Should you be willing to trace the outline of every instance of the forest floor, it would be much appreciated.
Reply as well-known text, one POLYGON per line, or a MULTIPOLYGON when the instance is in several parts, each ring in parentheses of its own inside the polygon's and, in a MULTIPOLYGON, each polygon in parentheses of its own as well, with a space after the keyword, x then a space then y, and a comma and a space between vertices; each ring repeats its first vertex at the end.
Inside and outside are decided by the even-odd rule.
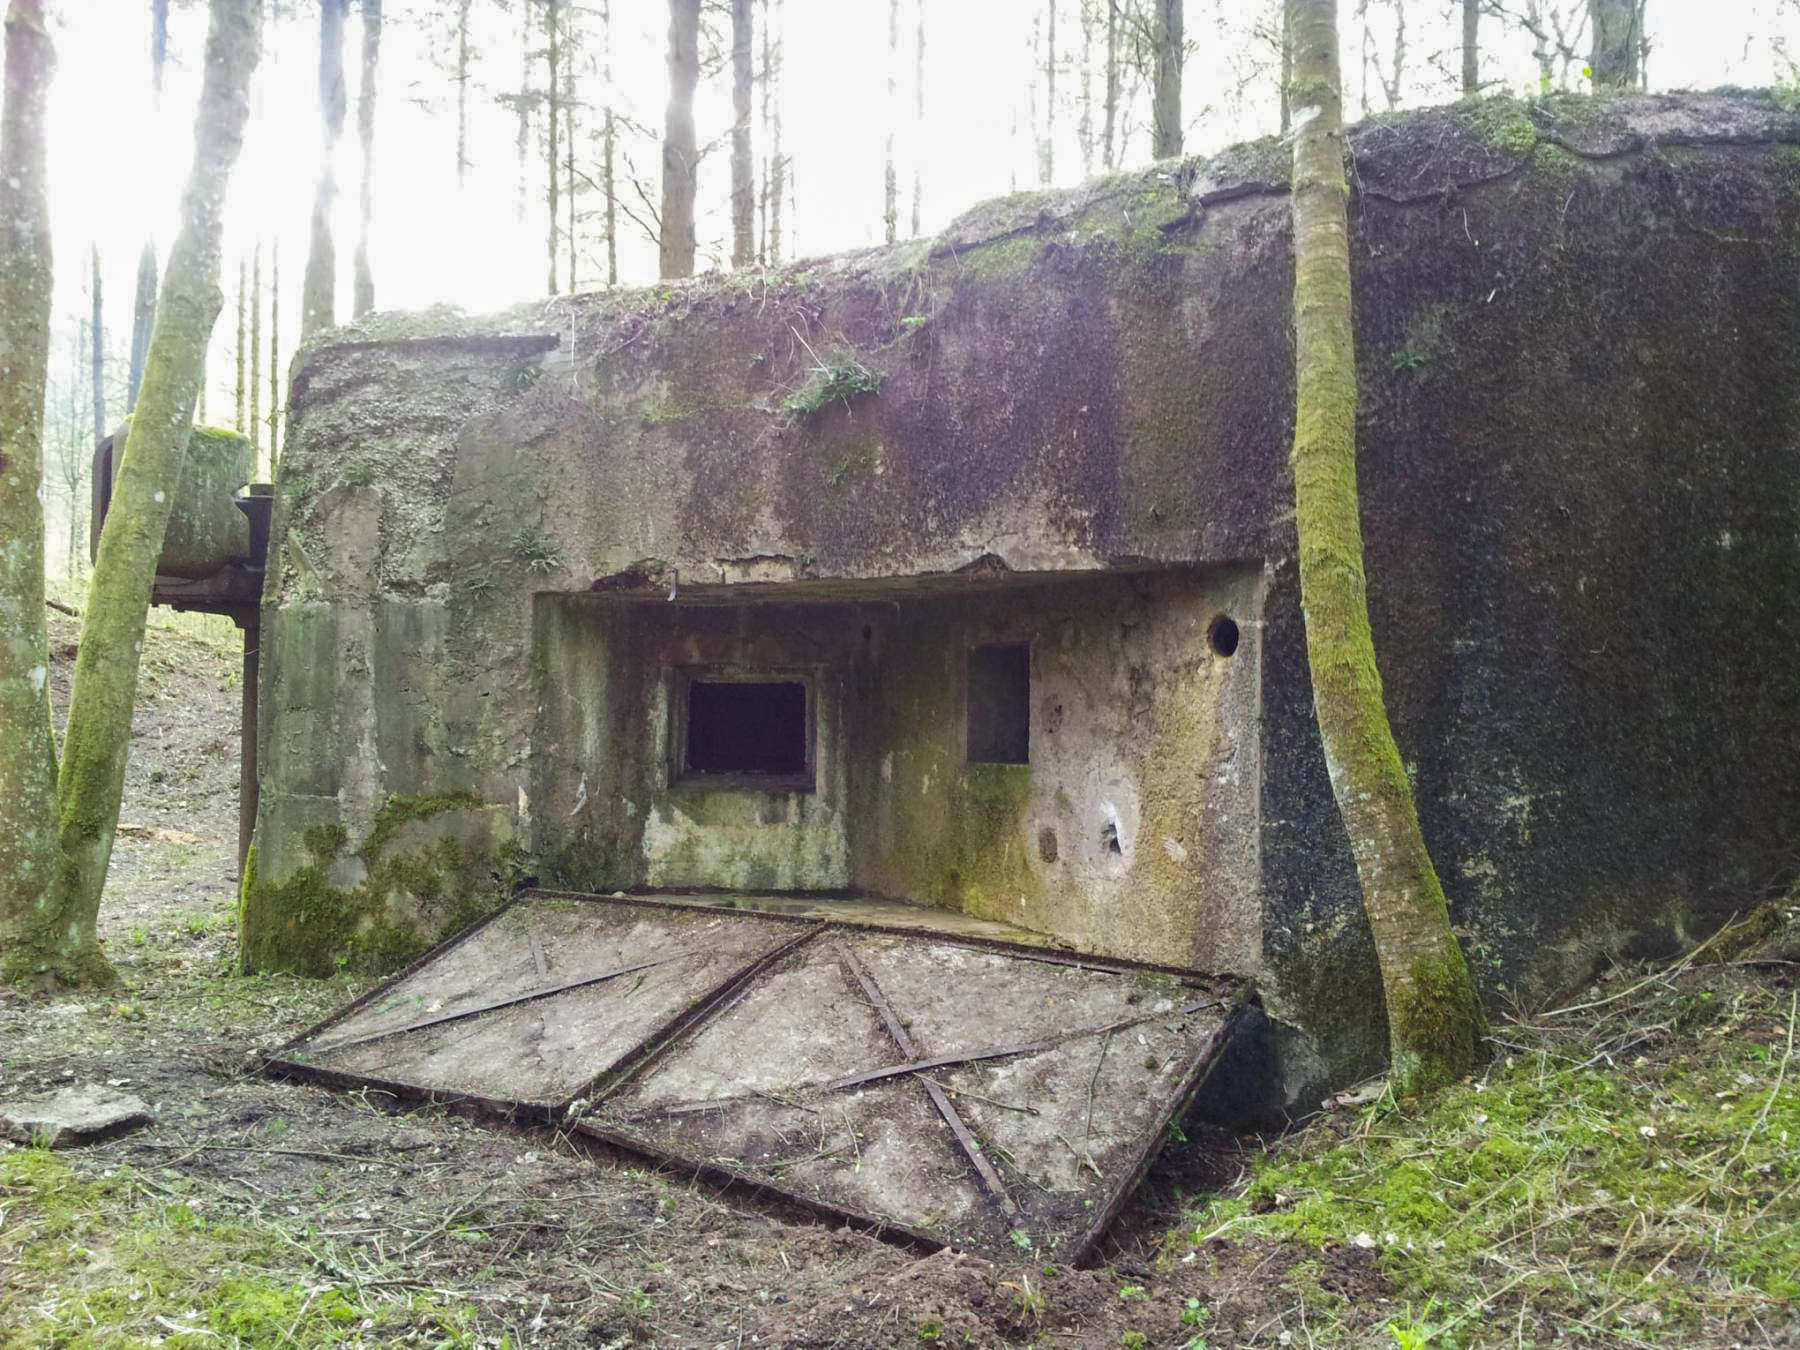
MULTIPOLYGON (((256 1058, 363 991, 367 984, 235 974, 237 640, 226 623, 159 615, 148 640, 122 827, 100 928, 122 984, 104 995, 0 996, 0 1097, 75 1083, 118 1085, 151 1105, 150 1128, 77 1150, 0 1145, 0 1343, 9 1346, 1057 1346, 1800 1346, 1800 1066, 1792 1065, 1796 975, 1790 956, 1615 972, 1568 1010, 1499 1027, 1500 1054, 1484 1074, 1418 1110, 1378 1099, 1267 1142, 1189 1125, 1130 1204, 1092 1270, 923 1255, 535 1132, 387 1099, 272 1081, 255 1073, 256 1058)), ((77 630, 56 615, 52 638, 62 699, 77 630)))

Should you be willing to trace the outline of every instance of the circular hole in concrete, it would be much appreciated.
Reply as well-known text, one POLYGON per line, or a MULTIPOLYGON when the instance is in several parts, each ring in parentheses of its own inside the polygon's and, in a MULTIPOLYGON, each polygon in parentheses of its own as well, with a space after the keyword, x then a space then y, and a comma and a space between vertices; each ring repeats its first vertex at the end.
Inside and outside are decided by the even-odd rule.
POLYGON ((1238 625, 1229 616, 1219 615, 1212 620, 1207 632, 1207 640, 1210 648, 1217 656, 1230 657, 1238 648, 1240 637, 1238 625))

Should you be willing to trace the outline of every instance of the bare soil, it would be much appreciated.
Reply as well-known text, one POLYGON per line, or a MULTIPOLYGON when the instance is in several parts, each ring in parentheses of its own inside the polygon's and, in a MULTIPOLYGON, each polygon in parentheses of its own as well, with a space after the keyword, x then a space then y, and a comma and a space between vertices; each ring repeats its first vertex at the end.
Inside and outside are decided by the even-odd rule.
MULTIPOLYGON (((1246 1141, 1197 1127, 1174 1145, 1111 1232, 1097 1269, 983 1262, 950 1251, 927 1256, 742 1195, 730 1195, 549 1134, 384 1098, 274 1081, 255 1072, 259 1057, 362 991, 365 983, 235 975, 238 657, 234 630, 186 621, 154 627, 148 642, 123 817, 100 931, 122 982, 108 993, 45 997, 0 991, 0 1096, 82 1081, 123 1085, 149 1102, 156 1122, 141 1132, 56 1157, 107 1197, 107 1212, 56 1218, 43 1195, 0 1185, 0 1345, 378 1344, 588 1346, 1185 1345, 1203 1329, 1211 1345, 1307 1344, 1306 1306, 1295 1281, 1345 1296, 1335 1334, 1375 1337, 1395 1308, 1370 1252, 1215 1238, 1176 1257, 1160 1249, 1190 1198, 1237 1183, 1247 1167, 1246 1141), (204 1242, 208 1233, 252 1234, 258 1256, 221 1249, 213 1269, 181 1278, 139 1275, 148 1245, 204 1242), (293 1294, 274 1336, 222 1300, 242 1297, 239 1276, 293 1294)), ((76 636, 75 623, 55 615, 53 642, 61 707, 76 636)))

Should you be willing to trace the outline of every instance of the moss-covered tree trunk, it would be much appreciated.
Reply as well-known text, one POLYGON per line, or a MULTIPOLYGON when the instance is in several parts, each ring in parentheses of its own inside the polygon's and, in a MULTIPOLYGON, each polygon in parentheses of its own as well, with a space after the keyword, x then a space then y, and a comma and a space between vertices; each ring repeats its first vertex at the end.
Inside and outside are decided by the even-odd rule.
POLYGON ((220 287, 222 218, 230 172, 240 151, 248 107, 248 85, 259 54, 260 0, 211 0, 204 80, 195 132, 195 157, 183 198, 180 227, 170 252, 140 393, 99 544, 84 617, 58 785, 58 856, 49 901, 56 941, 42 956, 42 973, 73 981, 92 980, 109 969, 96 941, 96 920, 120 808, 143 635, 152 585, 185 454, 208 340, 224 301, 220 287))
POLYGON ((11 0, 5 15, 4 110, 0 118, 0 976, 11 980, 38 965, 40 951, 54 942, 46 889, 54 861, 56 761, 49 705, 44 593, 44 527, 41 494, 43 425, 52 289, 52 259, 45 158, 44 118, 53 57, 41 0, 11 0))
POLYGON ((1394 1084, 1405 1093, 1453 1082, 1477 1062, 1485 1030, 1483 1013, 1450 922, 1446 900, 1424 842, 1409 783, 1388 723, 1368 615, 1356 472, 1356 382, 1335 0, 1287 0, 1293 51, 1293 194, 1297 410, 1292 452, 1302 601, 1317 719, 1332 787, 1353 853, 1383 978, 1394 1084))
POLYGON ((667 58, 670 89, 662 145, 662 184, 659 249, 659 276, 665 280, 693 276, 696 248, 695 206, 698 157, 694 116, 694 100, 699 74, 699 0, 669 0, 670 19, 667 58))

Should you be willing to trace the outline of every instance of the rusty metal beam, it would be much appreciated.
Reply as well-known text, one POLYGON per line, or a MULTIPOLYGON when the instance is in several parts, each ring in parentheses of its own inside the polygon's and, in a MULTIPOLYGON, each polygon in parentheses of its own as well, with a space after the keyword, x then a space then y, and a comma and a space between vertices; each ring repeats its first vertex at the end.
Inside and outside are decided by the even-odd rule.
MULTIPOLYGON (((1017 1218, 1019 1209, 1006 1190, 1002 1181, 942 1089, 932 1079, 920 1078, 921 1084, 985 1186, 1009 1217, 1017 1218)), ((845 946, 836 948, 840 959, 878 1012, 890 1036, 909 1061, 918 1058, 916 1045, 862 962, 845 946)))

